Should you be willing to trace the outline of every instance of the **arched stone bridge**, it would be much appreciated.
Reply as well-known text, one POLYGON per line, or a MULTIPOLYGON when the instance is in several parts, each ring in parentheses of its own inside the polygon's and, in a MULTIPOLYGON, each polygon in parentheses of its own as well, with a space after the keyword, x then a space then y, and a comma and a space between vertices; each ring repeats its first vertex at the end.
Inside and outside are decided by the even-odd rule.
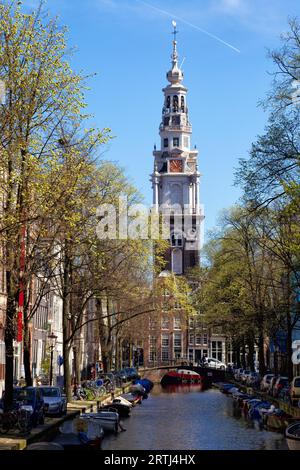
POLYGON ((166 365, 162 366, 158 366, 150 368, 140 368, 139 371, 142 377, 146 377, 155 383, 160 383, 161 378, 170 370, 183 369, 194 371, 198 373, 203 377, 206 377, 208 383, 224 381, 226 376, 225 370, 204 367, 181 365, 166 365))

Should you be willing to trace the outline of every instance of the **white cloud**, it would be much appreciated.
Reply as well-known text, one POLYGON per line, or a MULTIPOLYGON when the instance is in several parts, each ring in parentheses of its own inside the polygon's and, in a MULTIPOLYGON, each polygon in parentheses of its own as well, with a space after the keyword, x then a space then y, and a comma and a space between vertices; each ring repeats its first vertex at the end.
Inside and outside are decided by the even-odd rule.
POLYGON ((221 0, 221 2, 224 6, 226 8, 231 9, 235 9, 240 7, 241 5, 241 0, 221 0))

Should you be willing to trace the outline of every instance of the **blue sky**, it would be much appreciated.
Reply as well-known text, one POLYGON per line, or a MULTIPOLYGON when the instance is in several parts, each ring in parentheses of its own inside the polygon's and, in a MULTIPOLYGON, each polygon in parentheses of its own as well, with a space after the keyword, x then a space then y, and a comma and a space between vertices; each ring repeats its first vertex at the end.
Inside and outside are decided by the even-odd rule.
MULTIPOLYGON (((110 127, 115 137, 105 150, 104 157, 119 163, 142 193, 149 204, 152 200, 151 186, 149 179, 153 164, 152 152, 154 143, 159 144, 158 127, 160 122, 163 97, 161 90, 166 83, 165 75, 170 66, 172 18, 176 18, 179 32, 178 39, 178 50, 181 60, 185 57, 183 67, 185 78, 184 82, 189 90, 188 101, 193 131, 192 143, 197 145, 199 152, 199 168, 202 174, 201 189, 201 198, 205 208, 205 230, 211 229, 217 222, 218 213, 224 208, 234 204, 241 192, 233 186, 233 171, 237 166, 239 158, 246 156, 257 135, 263 131, 267 116, 257 104, 265 95, 271 84, 272 63, 267 57, 267 49, 279 46, 279 35, 287 29, 287 17, 300 16, 299 0, 148 0, 49 0, 46 4, 52 14, 58 14, 61 22, 69 27, 69 42, 78 49, 72 60, 72 66, 88 73, 97 72, 97 76, 90 81, 91 90, 87 93, 88 109, 94 115, 93 124, 99 127, 110 127)), ((25 7, 36 6, 35 0, 23 0, 25 7)))

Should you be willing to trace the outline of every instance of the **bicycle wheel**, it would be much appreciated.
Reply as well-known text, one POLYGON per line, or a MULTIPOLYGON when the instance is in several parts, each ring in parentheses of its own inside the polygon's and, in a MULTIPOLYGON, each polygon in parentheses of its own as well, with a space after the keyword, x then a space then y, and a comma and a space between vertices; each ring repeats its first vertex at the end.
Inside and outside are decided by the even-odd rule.
POLYGON ((99 397, 101 397, 106 394, 106 389, 103 385, 99 387, 97 391, 99 397))
POLYGON ((0 433, 3 434, 7 434, 11 428, 13 428, 16 421, 15 418, 14 412, 8 412, 6 413, 2 413, 0 416, 1 416, 0 421, 0 433))
POLYGON ((18 417, 17 426, 21 433, 25 433, 30 432, 30 431, 32 428, 31 417, 31 413, 26 410, 20 410, 18 417))

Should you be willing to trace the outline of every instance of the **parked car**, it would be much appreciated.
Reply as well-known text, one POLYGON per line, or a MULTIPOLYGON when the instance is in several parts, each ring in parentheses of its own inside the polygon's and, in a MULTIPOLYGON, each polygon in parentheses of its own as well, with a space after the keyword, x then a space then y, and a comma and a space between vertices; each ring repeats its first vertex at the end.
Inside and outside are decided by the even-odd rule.
POLYGON ((273 389, 273 395, 276 399, 277 396, 278 398, 280 393, 283 388, 288 386, 289 384, 289 382, 288 377, 279 377, 276 381, 274 386, 273 389))
POLYGON ((36 426, 39 424, 44 424, 45 412, 45 405, 43 397, 41 392, 38 387, 15 387, 13 390, 13 402, 16 408, 21 401, 23 408, 24 408, 31 412, 31 422, 32 426, 36 426))
POLYGON ((213 358, 206 358, 204 364, 205 367, 213 368, 223 370, 227 369, 226 368, 226 364, 225 364, 221 361, 217 359, 213 358))
POLYGON ((300 399, 300 376, 295 376, 297 377, 294 377, 291 383, 290 390, 290 399, 291 403, 293 406, 297 406, 300 399))
POLYGON ((42 386, 38 388, 41 392, 44 400, 46 412, 47 415, 57 415, 61 416, 67 412, 67 401, 66 396, 62 394, 60 387, 46 386, 42 386))
POLYGON ((274 374, 265 374, 260 384, 260 390, 266 392, 268 392, 270 387, 271 380, 274 376, 274 374))

